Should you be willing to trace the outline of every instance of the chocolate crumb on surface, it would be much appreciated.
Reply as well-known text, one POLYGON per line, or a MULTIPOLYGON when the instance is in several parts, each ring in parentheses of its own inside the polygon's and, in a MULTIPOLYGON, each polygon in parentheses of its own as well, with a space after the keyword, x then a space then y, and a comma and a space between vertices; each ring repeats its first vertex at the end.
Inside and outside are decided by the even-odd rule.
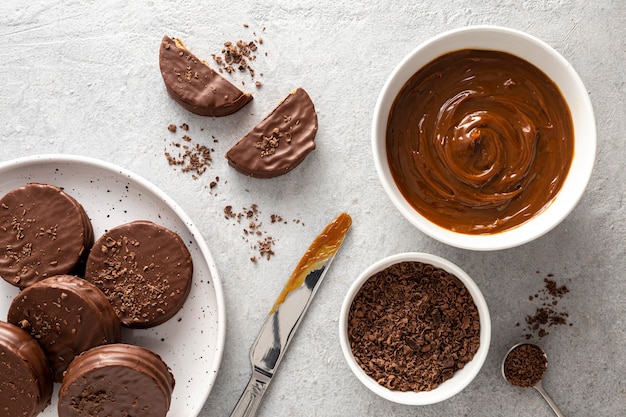
POLYGON ((244 225, 242 232, 242 238, 245 242, 250 244, 250 248, 257 253, 258 257, 255 255, 249 259, 255 263, 258 259, 263 258, 270 260, 275 253, 273 247, 275 243, 275 239, 263 228, 263 223, 260 219, 260 211, 257 204, 251 204, 250 207, 245 207, 239 212, 234 211, 232 205, 225 206, 224 213, 226 219, 234 219, 239 224, 244 225), (253 235, 257 238, 252 238, 253 235))
MULTIPOLYGON (((251 78, 254 78, 256 74, 251 62, 256 61, 257 57, 258 46, 263 44, 263 40, 260 36, 256 38, 258 39, 246 41, 242 39, 235 41, 228 41, 224 42, 223 46, 219 53, 215 53, 211 55, 214 61, 218 66, 218 71, 221 73, 233 74, 237 72, 244 73, 248 73, 251 78)), ((257 81, 254 86, 258 87, 262 84, 257 81)), ((249 28, 249 24, 243 24, 244 28, 249 28)))
MULTIPOLYGON (((270 234, 264 224, 262 214, 257 204, 252 204, 248 207, 244 207, 239 211, 234 210, 232 205, 226 205, 223 210, 225 220, 235 220, 235 224, 243 226, 241 238, 245 243, 249 244, 250 248, 255 254, 250 257, 250 261, 254 263, 263 258, 269 261, 275 254, 274 249, 277 239, 270 234)), ((269 222, 271 225, 278 224, 288 224, 281 215, 274 213, 269 216, 269 222)), ((292 221, 297 224, 304 224, 299 220, 292 221)))
MULTIPOLYGON (((178 141, 171 141, 165 148, 164 153, 169 165, 179 167, 183 173, 192 172, 192 178, 196 179, 204 173, 211 165, 213 160, 212 155, 213 149, 198 143, 193 143, 193 139, 187 134, 183 134, 178 141)), ((170 124, 167 128, 172 132, 176 132, 176 125, 170 124)), ((180 127, 185 131, 189 131, 189 126, 183 123, 180 127)))
POLYGON ((247 41, 239 40, 235 42, 229 41, 225 42, 221 51, 221 55, 216 54, 212 54, 212 58, 219 67, 219 71, 231 74, 237 71, 244 73, 247 72, 253 79, 255 75, 254 69, 250 64, 251 61, 255 61, 257 56, 256 52, 258 47, 255 41, 247 41))
POLYGON ((396 391, 430 391, 452 377, 456 371, 472 360, 480 345, 480 325, 478 311, 468 290, 457 277, 439 268, 419 262, 399 262, 371 276, 355 296, 348 316, 348 336, 355 359, 365 372, 381 385, 396 391))
POLYGON ((275 254, 273 250, 274 238, 270 236, 267 236, 260 240, 257 241, 259 250, 259 255, 266 258, 268 260, 275 254))
POLYGON ((282 216, 281 216, 277 214, 272 214, 270 217, 271 223, 275 223, 277 222, 287 224, 287 221, 283 220, 282 216))
POLYGON ((521 344, 513 349, 506 357, 503 368, 505 377, 510 384, 520 387, 531 387, 537 384, 542 378, 547 368, 547 359, 544 353, 538 346, 530 344, 521 344))
MULTIPOLYGON (((535 308, 534 313, 530 314, 525 317, 525 339, 532 339, 533 337, 542 338, 549 334, 548 329, 555 326, 564 325, 568 324, 569 314, 559 307, 559 302, 569 291, 568 287, 564 285, 559 285, 552 279, 554 274, 549 274, 543 280, 544 286, 540 291, 528 297, 529 301, 535 301, 541 304, 535 308)), ((570 327, 573 324, 569 323, 570 327)))

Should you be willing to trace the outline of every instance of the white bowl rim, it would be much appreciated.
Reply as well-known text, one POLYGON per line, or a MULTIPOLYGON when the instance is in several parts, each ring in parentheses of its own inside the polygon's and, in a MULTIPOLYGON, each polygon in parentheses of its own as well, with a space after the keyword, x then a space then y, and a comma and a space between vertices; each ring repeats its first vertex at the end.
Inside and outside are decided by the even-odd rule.
POLYGON ((345 297, 342 305, 339 320, 339 332, 341 348, 348 365, 360 382, 373 392, 386 399, 403 405, 427 405, 443 401, 459 393, 476 377, 485 362, 489 349, 491 337, 491 320, 487 304, 479 288, 469 275, 454 263, 438 256, 420 252, 405 252, 386 257, 374 263, 364 270, 352 284, 345 297), (466 287, 472 296, 479 313, 480 327, 480 346, 473 359, 466 364, 464 368, 456 372, 453 378, 443 383, 433 390, 421 392, 401 392, 391 390, 379 384, 366 374, 364 370, 358 365, 352 353, 347 332, 348 325, 347 318, 353 301, 357 293, 364 283, 374 274, 392 265, 405 261, 415 261, 433 265, 455 275, 466 287))
POLYGON ((394 205, 408 221, 430 237, 455 247, 480 251, 505 249, 521 245, 540 237, 555 227, 570 214, 582 197, 591 177, 596 153, 596 125, 592 104, 582 80, 568 61, 547 43, 525 32, 505 27, 489 25, 476 25, 446 31, 423 42, 401 60, 386 80, 378 96, 373 114, 371 139, 375 166, 384 189, 394 205), (376 138, 386 136, 387 113, 397 94, 409 77, 417 71, 406 68, 419 61, 413 68, 419 68, 441 55, 455 50, 476 49, 499 50, 516 55, 540 68, 556 83, 569 104, 574 124, 575 144, 574 160, 561 190, 549 206, 530 221, 519 226, 499 233, 487 235, 458 233, 436 225, 418 213, 403 197, 393 179, 386 163, 385 141, 376 138), (444 41, 451 45, 459 45, 442 49, 441 45, 444 41), (524 52, 532 47, 532 52, 524 52))

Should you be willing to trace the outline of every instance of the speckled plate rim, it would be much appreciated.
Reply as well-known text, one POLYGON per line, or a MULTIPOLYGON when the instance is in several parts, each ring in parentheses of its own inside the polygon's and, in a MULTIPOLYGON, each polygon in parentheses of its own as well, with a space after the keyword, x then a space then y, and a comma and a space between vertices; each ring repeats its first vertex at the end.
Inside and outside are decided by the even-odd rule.
MULTIPOLYGON (((0 195, 31 181, 50 183, 61 187, 83 205, 92 221, 96 238, 110 227, 141 218, 154 221, 177 232, 183 239, 192 253, 194 268, 192 288, 183 308, 168 322, 150 329, 123 329, 123 342, 136 344, 152 350, 159 354, 170 367, 176 380, 169 415, 198 416, 212 389, 220 367, 224 351, 226 322, 223 289, 214 259, 201 233, 180 206, 156 186, 134 173, 111 163, 89 157, 74 155, 44 154, 22 157, 0 163, 0 195)), ((13 297, 18 294, 18 289, 0 279, 0 320, 6 320, 6 313, 13 297)), ((52 402, 40 415, 45 416, 57 416, 57 395, 60 384, 55 384, 52 402)))

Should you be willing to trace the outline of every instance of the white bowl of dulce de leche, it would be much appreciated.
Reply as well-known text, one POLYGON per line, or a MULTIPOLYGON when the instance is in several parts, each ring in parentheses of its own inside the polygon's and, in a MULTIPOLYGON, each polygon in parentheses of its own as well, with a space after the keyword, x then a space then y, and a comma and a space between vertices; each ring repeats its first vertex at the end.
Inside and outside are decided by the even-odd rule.
POLYGON ((384 188, 393 203, 410 222, 427 235, 449 245, 472 250, 496 250, 518 246, 544 235, 569 215, 581 198, 591 176, 596 152, 596 130, 593 109, 585 87, 573 67, 553 48, 531 35, 511 29, 493 26, 474 26, 445 32, 419 45, 398 64, 383 86, 375 107, 372 126, 372 140, 375 165, 384 188))

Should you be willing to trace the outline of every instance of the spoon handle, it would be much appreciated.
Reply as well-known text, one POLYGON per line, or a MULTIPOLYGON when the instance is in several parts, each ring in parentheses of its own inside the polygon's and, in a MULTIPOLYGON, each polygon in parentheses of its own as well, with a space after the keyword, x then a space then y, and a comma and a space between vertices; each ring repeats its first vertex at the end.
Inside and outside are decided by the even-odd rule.
POLYGON ((539 384, 538 382, 534 387, 542 396, 552 409, 554 412, 558 417, 565 417, 565 415, 556 404, 548 394, 543 387, 540 380, 539 384))

